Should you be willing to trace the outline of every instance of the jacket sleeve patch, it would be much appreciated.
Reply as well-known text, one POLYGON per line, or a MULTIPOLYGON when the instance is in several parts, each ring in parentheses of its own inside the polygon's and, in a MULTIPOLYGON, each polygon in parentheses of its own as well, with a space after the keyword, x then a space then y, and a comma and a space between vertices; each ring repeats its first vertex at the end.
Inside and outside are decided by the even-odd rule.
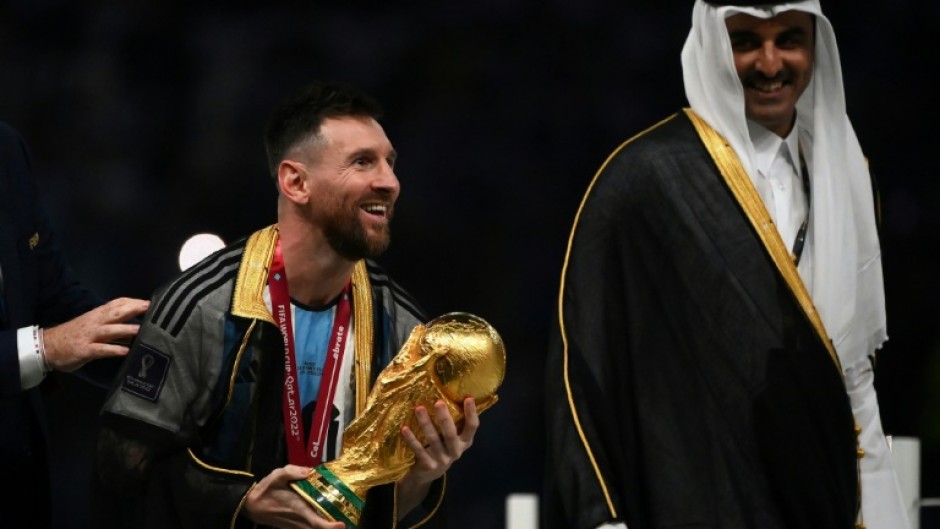
POLYGON ((121 386, 122 390, 150 401, 156 402, 166 380, 171 360, 170 356, 155 349, 143 343, 127 358, 128 365, 124 375, 124 380, 121 386))

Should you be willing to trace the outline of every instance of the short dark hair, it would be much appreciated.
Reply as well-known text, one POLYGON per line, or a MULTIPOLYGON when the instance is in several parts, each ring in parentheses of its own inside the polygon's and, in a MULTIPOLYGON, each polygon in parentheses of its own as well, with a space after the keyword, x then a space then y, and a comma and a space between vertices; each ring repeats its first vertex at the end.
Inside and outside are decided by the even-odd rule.
POLYGON ((319 134, 321 124, 325 118, 348 116, 366 116, 378 120, 383 112, 379 103, 372 97, 345 83, 329 82, 315 82, 302 88, 278 106, 269 119, 264 132, 264 138, 269 170, 272 177, 276 178, 278 166, 289 150, 300 142, 319 134))

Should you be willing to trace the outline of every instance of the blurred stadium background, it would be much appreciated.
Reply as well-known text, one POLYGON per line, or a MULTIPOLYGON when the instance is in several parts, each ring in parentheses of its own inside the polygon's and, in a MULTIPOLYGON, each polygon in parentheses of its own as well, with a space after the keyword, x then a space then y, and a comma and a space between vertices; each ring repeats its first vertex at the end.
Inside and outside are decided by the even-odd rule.
MULTIPOLYGON (((544 358, 568 231, 582 193, 598 166, 620 142, 684 106, 679 54, 690 24, 691 1, 483 0, 476 2, 296 2, 105 0, 0 0, 0 118, 18 128, 31 146, 39 187, 73 267, 89 286, 105 296, 146 296, 177 272, 179 248, 192 233, 213 232, 229 242, 274 221, 274 189, 266 174, 261 132, 269 110, 288 93, 314 79, 348 80, 378 97, 386 109, 385 128, 400 154, 397 170, 402 186, 390 251, 381 260, 395 277, 421 300, 430 316, 461 309, 489 319, 508 343, 508 371, 499 404, 484 415, 477 443, 451 474, 449 516, 453 529, 502 527, 507 494, 540 492, 543 461, 542 383, 544 358)), ((932 37, 940 20, 940 2, 907 0, 848 2, 822 1, 840 42, 849 112, 881 188, 890 341, 879 358, 876 376, 887 433, 919 438, 922 451, 922 497, 940 496, 940 328, 938 324, 940 193, 932 112, 935 96, 927 75, 939 65, 932 37)), ((56 419, 54 451, 64 477, 87 474, 100 393, 68 382, 48 399, 56 419)), ((85 491, 69 489, 67 499, 81 513, 85 491)), ((59 520, 61 529, 87 528, 80 516, 59 520)))

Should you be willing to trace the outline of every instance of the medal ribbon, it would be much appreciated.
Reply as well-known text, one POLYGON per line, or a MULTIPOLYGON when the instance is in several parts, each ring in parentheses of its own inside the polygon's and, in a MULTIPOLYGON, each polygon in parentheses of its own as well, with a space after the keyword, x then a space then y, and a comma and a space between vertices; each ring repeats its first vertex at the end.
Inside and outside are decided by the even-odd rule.
POLYGON ((323 461, 323 451, 326 444, 333 401, 337 390, 340 370, 348 336, 351 317, 350 286, 347 282, 337 306, 313 418, 308 439, 309 443, 305 443, 305 428, 303 422, 297 374, 296 355, 291 314, 290 298, 279 239, 276 245, 268 279, 273 314, 282 333, 285 352, 284 361, 283 415, 289 462, 293 464, 315 467, 323 461))

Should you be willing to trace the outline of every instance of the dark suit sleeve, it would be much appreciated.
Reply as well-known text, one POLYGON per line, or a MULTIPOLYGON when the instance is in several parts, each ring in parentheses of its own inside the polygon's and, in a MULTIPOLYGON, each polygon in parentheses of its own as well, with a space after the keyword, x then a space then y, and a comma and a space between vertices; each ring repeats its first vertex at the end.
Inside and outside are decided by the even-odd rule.
POLYGON ((0 332, 0 394, 5 395, 14 394, 20 391, 21 386, 19 366, 16 345, 16 333, 12 330, 4 330, 0 332))
POLYGON ((101 300, 77 281, 66 262, 46 212, 39 199, 37 188, 32 176, 28 147, 18 133, 7 125, 0 122, 0 266, 2 270, 2 309, 0 315, 0 394, 13 394, 20 391, 20 378, 16 344, 16 329, 32 325, 47 327, 67 321, 101 304, 101 300))

